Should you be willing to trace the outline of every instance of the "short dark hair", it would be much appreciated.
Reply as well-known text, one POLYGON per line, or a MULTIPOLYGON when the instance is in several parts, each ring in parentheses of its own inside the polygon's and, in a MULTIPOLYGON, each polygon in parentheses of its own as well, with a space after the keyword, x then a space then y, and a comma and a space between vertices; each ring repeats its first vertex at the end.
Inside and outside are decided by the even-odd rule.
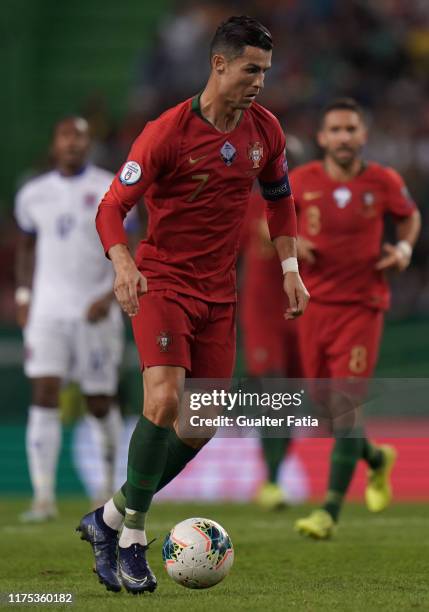
POLYGON ((334 99, 326 105, 322 110, 320 120, 320 124, 322 124, 327 114, 332 111, 339 110, 345 110, 357 113, 364 122, 365 120, 365 113, 362 107, 354 98, 348 97, 342 97, 334 99))
POLYGON ((273 46, 271 33, 260 22, 253 18, 246 16, 234 16, 219 25, 210 46, 210 54, 211 58, 215 53, 222 53, 231 59, 239 56, 243 54, 245 46, 253 46, 268 51, 272 50, 273 46))
POLYGON ((75 114, 77 115, 66 115, 58 119, 55 123, 52 128, 52 138, 55 138, 57 132, 60 127, 64 124, 69 122, 84 121, 87 125, 89 128, 87 119, 85 117, 75 114))

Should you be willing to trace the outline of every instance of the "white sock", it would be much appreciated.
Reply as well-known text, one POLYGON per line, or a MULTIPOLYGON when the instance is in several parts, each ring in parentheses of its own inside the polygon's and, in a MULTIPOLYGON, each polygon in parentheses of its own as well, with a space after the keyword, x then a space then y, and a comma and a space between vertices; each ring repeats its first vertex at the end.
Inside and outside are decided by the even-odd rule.
MULTIPOLYGON (((127 548, 133 544, 138 543, 142 545, 147 545, 147 539, 145 530, 135 529, 129 528, 124 526, 121 533, 119 541, 119 546, 123 548, 127 548)), ((126 513, 132 515, 137 511, 126 508, 126 513)))
POLYGON ((106 524, 112 529, 118 531, 121 527, 124 521, 124 517, 117 509, 112 498, 105 503, 103 511, 103 519, 106 524))
POLYGON ((58 408, 49 408, 32 405, 29 409, 26 434, 26 445, 29 468, 35 501, 45 503, 55 503, 55 488, 57 464, 61 443, 61 428, 60 413, 58 408))
POLYGON ((97 450, 94 452, 101 458, 102 464, 102 470, 94 497, 94 501, 106 500, 110 498, 113 492, 114 484, 114 477, 116 460, 122 431, 122 420, 120 412, 118 408, 112 406, 106 416, 101 418, 97 418, 89 414, 86 416, 86 420, 91 430, 91 435, 93 443, 97 450))

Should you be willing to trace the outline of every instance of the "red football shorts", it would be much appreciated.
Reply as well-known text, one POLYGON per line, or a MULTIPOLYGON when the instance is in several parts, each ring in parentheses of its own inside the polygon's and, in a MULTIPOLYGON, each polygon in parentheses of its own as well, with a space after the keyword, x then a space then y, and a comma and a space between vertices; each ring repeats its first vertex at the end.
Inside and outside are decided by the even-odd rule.
POLYGON ((303 376, 300 363, 297 327, 299 321, 286 321, 283 316, 289 303, 284 292, 280 267, 277 261, 256 261, 257 269, 248 272, 239 297, 240 311, 240 318, 247 374, 254 376, 281 376, 289 378, 299 378, 303 376))
POLYGON ((377 361, 383 326, 384 313, 380 310, 371 309, 361 305, 328 305, 310 301, 306 311, 299 321, 299 334, 300 352, 305 378, 327 378, 372 377, 377 361))
POLYGON ((235 363, 236 338, 235 319, 236 305, 232 303, 221 304, 205 302, 196 298, 177 293, 171 290, 161 290, 148 292, 140 298, 140 308, 138 314, 131 319, 135 340, 138 350, 142 369, 153 366, 166 365, 184 367, 193 378, 231 378, 235 363))
POLYGON ((298 337, 298 321, 286 321, 283 316, 283 312, 278 312, 275 320, 271 317, 261 317, 243 320, 242 328, 243 342, 247 372, 253 376, 277 375, 289 378, 301 378, 303 375, 300 361, 298 337))

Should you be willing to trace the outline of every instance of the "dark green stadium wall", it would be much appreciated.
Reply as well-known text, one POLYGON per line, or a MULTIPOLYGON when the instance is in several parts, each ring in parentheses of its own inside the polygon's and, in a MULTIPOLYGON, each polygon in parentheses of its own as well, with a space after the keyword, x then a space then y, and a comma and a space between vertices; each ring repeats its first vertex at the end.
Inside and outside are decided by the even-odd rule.
POLYGON ((0 9, 0 48, 1 52, 0 73, 0 114, 2 121, 2 144, 0 148, 0 207, 10 207, 18 176, 47 147, 49 131, 54 121, 68 113, 76 112, 91 92, 98 91, 107 96, 109 113, 119 119, 124 112, 135 70, 135 64, 138 53, 150 45, 156 23, 171 4, 171 0, 120 0, 3 0, 0 9))

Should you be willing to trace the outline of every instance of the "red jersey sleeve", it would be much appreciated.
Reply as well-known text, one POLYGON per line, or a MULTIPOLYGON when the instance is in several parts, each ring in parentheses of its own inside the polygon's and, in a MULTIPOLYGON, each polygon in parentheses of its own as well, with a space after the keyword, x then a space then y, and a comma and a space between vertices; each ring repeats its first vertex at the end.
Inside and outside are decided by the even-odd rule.
POLYGON ((111 247, 116 244, 127 244, 126 234, 123 226, 123 222, 129 210, 137 203, 154 181, 171 167, 172 161, 172 135, 168 133, 162 121, 158 119, 153 122, 149 122, 134 142, 131 148, 126 161, 116 175, 108 191, 100 203, 96 218, 96 226, 106 254, 111 247))
POLYGON ((388 167, 384 169, 385 173, 387 194, 386 195, 386 211, 397 217, 401 218, 410 216, 416 208, 416 205, 411 196, 401 176, 393 169, 388 167))
POLYGON ((271 240, 279 236, 296 236, 297 232, 297 228, 296 213, 292 194, 289 181, 285 147, 286 144, 284 135, 281 127, 277 120, 274 121, 271 141, 273 145, 270 152, 271 156, 258 178, 261 188, 262 195, 266 202, 267 219, 271 240))

